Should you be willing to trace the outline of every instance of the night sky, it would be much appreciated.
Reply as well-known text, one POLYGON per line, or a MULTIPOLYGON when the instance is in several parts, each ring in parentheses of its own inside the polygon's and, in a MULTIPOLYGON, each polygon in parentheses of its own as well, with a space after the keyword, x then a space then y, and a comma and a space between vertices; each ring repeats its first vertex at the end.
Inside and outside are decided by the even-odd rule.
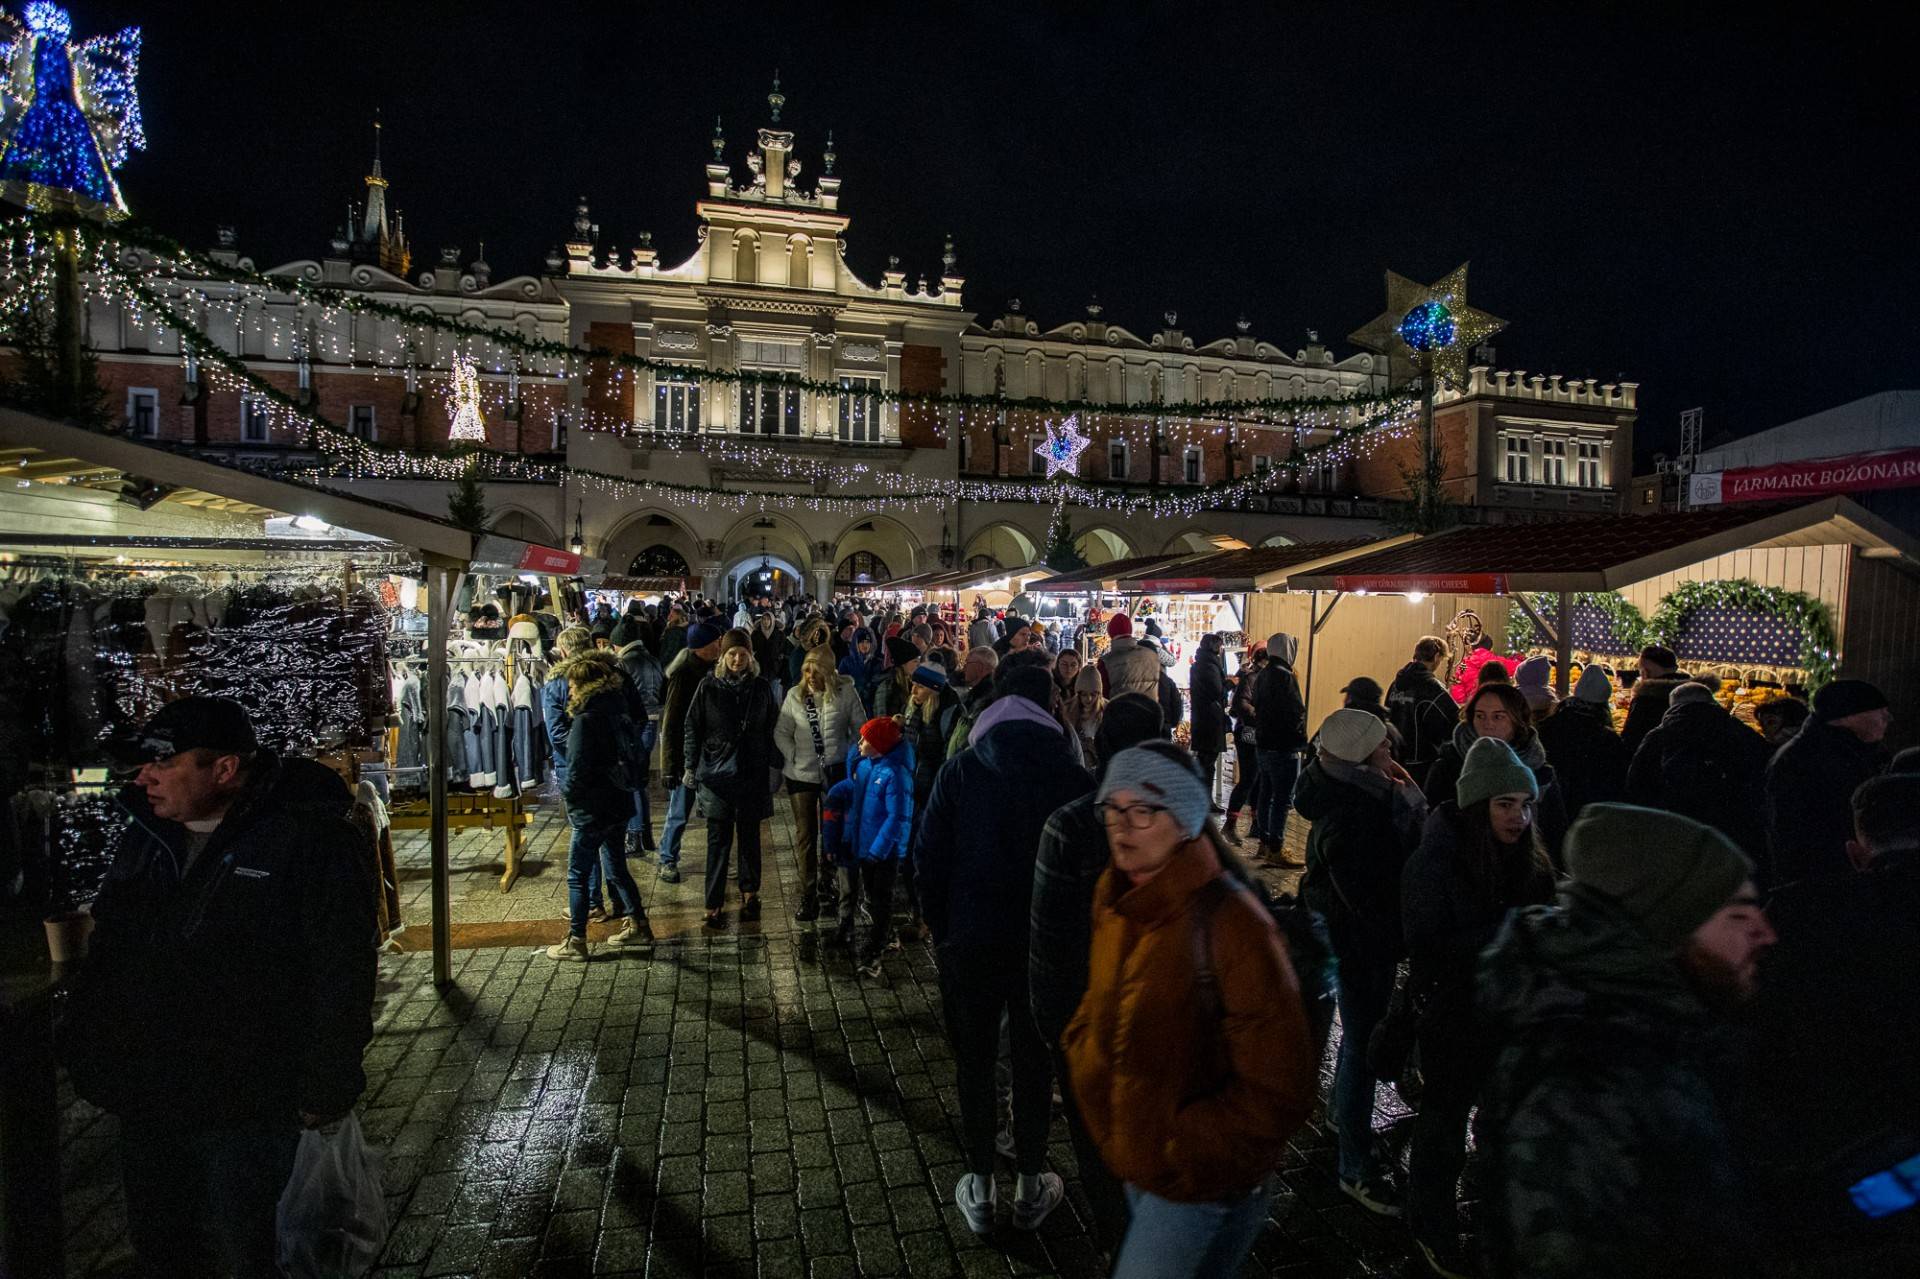
POLYGON ((1428 281, 1470 258, 1471 302, 1511 321, 1495 342, 1500 367, 1642 383, 1641 460, 1675 443, 1680 410, 1704 405, 1708 437, 1753 431, 1884 389, 1920 387, 1920 268, 1913 227, 1920 89, 1890 30, 1895 6, 1738 7, 1619 6, 1572 16, 1541 5, 966 5, 810 4, 537 5, 412 3, 135 4, 77 2, 76 36, 143 24, 143 90, 149 145, 120 175, 136 218, 202 247, 229 221, 260 266, 321 254, 367 169, 374 107, 385 116, 385 169, 423 270, 445 245, 485 246, 496 280, 537 269, 585 194, 605 237, 626 248, 646 229, 667 263, 691 253, 713 118, 721 115, 738 175, 777 66, 809 186, 828 130, 835 132, 853 268, 874 281, 893 252, 910 276, 937 274, 943 234, 955 236, 970 309, 989 322, 1015 296, 1044 328, 1073 319, 1096 292, 1110 320, 1150 335, 1170 308, 1199 343, 1229 335, 1243 310, 1257 335, 1296 350, 1313 327, 1336 347, 1382 307, 1384 268, 1428 281))

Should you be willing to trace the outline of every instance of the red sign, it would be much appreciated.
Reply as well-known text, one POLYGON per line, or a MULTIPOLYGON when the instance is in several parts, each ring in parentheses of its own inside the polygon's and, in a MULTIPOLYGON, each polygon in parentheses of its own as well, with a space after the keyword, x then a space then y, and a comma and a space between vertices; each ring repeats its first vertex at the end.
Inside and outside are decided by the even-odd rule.
POLYGON ((1334 580, 1336 591, 1357 593, 1368 592, 1389 593, 1468 594, 1492 595, 1507 593, 1505 574, 1471 573, 1450 575, 1337 575, 1334 580))
POLYGON ((577 574, 580 570, 581 560, 580 556, 567 551, 530 544, 523 555, 518 567, 523 571, 541 572, 569 576, 577 574))
POLYGON ((1920 486, 1920 447, 1789 462, 1762 467, 1742 468, 1694 476, 1693 501, 1697 504, 1725 503, 1815 496, 1865 490, 1920 486))

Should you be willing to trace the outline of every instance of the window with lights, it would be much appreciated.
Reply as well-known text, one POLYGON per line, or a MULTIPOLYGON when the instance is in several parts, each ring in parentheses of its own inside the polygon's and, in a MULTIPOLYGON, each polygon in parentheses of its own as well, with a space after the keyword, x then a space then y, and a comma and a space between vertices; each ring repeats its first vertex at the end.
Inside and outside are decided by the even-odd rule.
MULTIPOLYGON (((740 385, 738 431, 750 434, 796 436, 803 434, 804 396, 800 388, 780 385, 776 382, 744 382, 740 385)), ((801 344, 749 339, 739 342, 740 367, 743 372, 779 373, 797 376, 802 372, 804 349, 801 344)))
POLYGON ((352 404, 349 411, 349 430, 352 435, 364 441, 373 442, 377 439, 376 418, 375 406, 371 404, 352 404))
POLYGON ((1531 440, 1527 437, 1514 434, 1504 435, 1504 478, 1507 483, 1527 484, 1532 482, 1531 440))
POLYGON ((655 374, 655 399, 651 428, 658 432, 692 432, 701 429, 702 388, 690 370, 686 372, 660 372, 655 374))
POLYGON ((1541 484, 1560 486, 1567 485, 1567 439, 1546 439, 1541 442, 1541 484))
POLYGON ((1577 467, 1576 482, 1580 487, 1596 488, 1607 487, 1603 472, 1601 442, 1597 440, 1579 440, 1577 444, 1577 467))
POLYGON ((241 426, 241 438, 243 443, 265 443, 269 441, 270 421, 269 404, 264 398, 256 396, 243 396, 240 403, 241 426))
POLYGON ((1109 479, 1124 480, 1130 478, 1130 453, 1128 443, 1124 440, 1111 440, 1108 447, 1109 479))
POLYGON ((1200 446, 1188 446, 1183 453, 1183 478, 1186 483, 1198 485, 1204 482, 1203 469, 1203 455, 1200 446))
POLYGON ((840 392, 838 399, 838 439, 852 443, 880 443, 882 438, 883 407, 878 397, 883 384, 879 377, 842 375, 839 380, 840 392))

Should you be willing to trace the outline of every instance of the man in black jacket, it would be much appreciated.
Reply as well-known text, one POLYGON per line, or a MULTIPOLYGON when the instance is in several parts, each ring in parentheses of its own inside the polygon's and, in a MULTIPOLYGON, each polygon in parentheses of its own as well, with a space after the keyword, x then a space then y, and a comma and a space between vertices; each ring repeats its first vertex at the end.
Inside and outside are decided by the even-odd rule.
POLYGON ((1060 1180, 1044 1170, 1051 1084, 1049 1053, 1033 1021, 1028 980, 1029 915, 1037 848, 1046 822, 1058 808, 1092 789, 1092 778, 1071 757, 1060 722, 1051 713, 1054 685, 1045 666, 1017 666, 996 679, 997 695, 969 732, 970 748, 950 758, 938 774, 913 846, 924 916, 934 940, 947 1033, 953 1050, 967 1167, 954 1193, 971 1229, 983 1235, 993 1227, 995 1193, 992 1180, 998 1122, 994 1075, 1002 1018, 1008 1025, 1013 1060, 1013 1110, 1018 1180, 1014 1210, 1015 1227, 1034 1229, 1062 1197, 1060 1180))
MULTIPOLYGON (((1728 836, 1759 866, 1765 865, 1764 782, 1770 751, 1763 737, 1733 719, 1703 683, 1688 681, 1674 690, 1661 723, 1644 737, 1627 774, 1626 797, 1628 803, 1679 813, 1711 826, 1728 836)), ((1764 871, 1755 872, 1763 888, 1772 881, 1764 871)))
POLYGON ((1886 697, 1872 683, 1844 678, 1830 682, 1814 693, 1811 719, 1774 756, 1766 771, 1768 838, 1776 884, 1788 884, 1799 879, 1848 873, 1847 844, 1854 831, 1849 799, 1863 782, 1884 770, 1887 762, 1884 740, 1892 721, 1886 697))
POLYGON ((228 699, 189 697, 162 708, 135 741, 117 744, 114 753, 141 768, 121 801, 132 820, 95 903, 92 953, 77 980, 60 1035, 61 1053, 78 1094, 118 1116, 129 1235, 143 1273, 166 1276, 275 1274, 275 1206, 290 1174, 301 1127, 318 1128, 347 1115, 365 1086, 361 1056, 372 1035, 377 930, 371 849, 346 816, 345 791, 329 798, 257 743, 246 710, 228 699))
POLYGON ((659 877, 663 882, 678 883, 682 879, 678 867, 682 840, 693 806, 693 788, 684 784, 686 765, 684 738, 686 712, 701 681, 715 669, 725 635, 719 626, 703 621, 688 629, 686 646, 668 665, 665 672, 665 694, 660 730, 664 755, 663 775, 670 789, 667 814, 658 853, 659 877))
POLYGON ((1266 791, 1267 807, 1261 824, 1267 837, 1260 847, 1260 856, 1287 866, 1303 866, 1304 861, 1286 859, 1284 836, 1294 788, 1301 768, 1301 753, 1310 741, 1306 730, 1306 709, 1293 667, 1298 648, 1298 639, 1281 631, 1270 636, 1267 645, 1268 663, 1256 679, 1253 695, 1256 711, 1256 751, 1266 791))
POLYGON ((1404 741, 1406 756, 1401 762, 1418 785, 1424 786, 1428 769, 1443 746, 1450 740, 1460 712, 1441 676, 1447 665, 1448 651, 1445 640, 1435 636, 1424 636, 1417 642, 1411 661, 1397 673, 1384 699, 1389 719, 1404 741))
POLYGON ((1637 751, 1641 742, 1663 719, 1673 691, 1689 678, 1678 669, 1678 657, 1672 649, 1662 645, 1650 645, 1643 648, 1638 660, 1638 674, 1626 721, 1621 730, 1621 736, 1630 753, 1637 751))

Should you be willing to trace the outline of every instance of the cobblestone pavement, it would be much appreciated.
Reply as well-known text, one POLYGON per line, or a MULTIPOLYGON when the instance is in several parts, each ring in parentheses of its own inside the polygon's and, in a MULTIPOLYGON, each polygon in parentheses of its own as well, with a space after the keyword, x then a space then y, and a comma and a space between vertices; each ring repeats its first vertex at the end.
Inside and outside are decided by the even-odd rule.
MULTIPOLYGON (((680 886, 658 884, 651 865, 634 863, 661 941, 650 956, 600 957, 590 964, 553 964, 529 941, 457 948, 455 990, 435 992, 427 953, 383 956, 378 1017, 360 1116, 371 1140, 388 1147, 384 1174, 393 1228, 378 1276, 655 1275, 866 1276, 1100 1275, 1062 1122, 1054 1122, 1051 1165, 1069 1178, 1069 1201, 1032 1236, 1002 1226, 991 1238, 973 1237, 950 1202, 961 1166, 952 1061, 942 1033, 932 951, 920 944, 887 958, 883 977, 865 981, 784 908, 796 878, 784 804, 767 838, 765 920, 712 935, 698 928, 703 839, 691 829, 680 886)), ((1399 1273, 1407 1259, 1404 1231, 1371 1217, 1337 1190, 1330 1133, 1318 1119, 1298 1136, 1280 1172, 1285 1186, 1245 1274, 1297 1278, 1399 1273)), ((64 1177, 71 1275, 128 1273, 112 1158, 112 1120, 75 1101, 68 1107, 64 1177)), ((533 859, 503 914, 550 942, 562 933, 564 832, 549 812, 536 822, 533 859)), ((456 920, 474 903, 498 901, 498 833, 469 831, 457 841, 456 920)), ((407 878, 409 919, 424 924, 424 882, 407 878)), ((402 867, 423 865, 422 837, 408 835, 402 867)), ((1001 1203, 1011 1199, 1011 1164, 1002 1169, 1001 1203)), ((1394 1103, 1377 1123, 1405 1113, 1394 1103)))

